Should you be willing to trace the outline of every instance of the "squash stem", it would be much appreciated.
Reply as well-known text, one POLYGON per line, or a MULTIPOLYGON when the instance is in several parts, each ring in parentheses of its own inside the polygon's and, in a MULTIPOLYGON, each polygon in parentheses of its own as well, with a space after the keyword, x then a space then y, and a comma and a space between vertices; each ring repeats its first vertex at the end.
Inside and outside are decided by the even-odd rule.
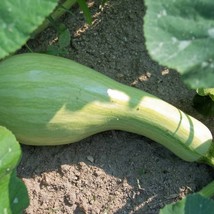
POLYGON ((214 196, 214 181, 213 181, 201 189, 198 193, 203 196, 206 197, 210 197, 214 196))
POLYGON ((213 167, 214 167, 214 141, 211 145, 211 146, 207 155, 208 156, 206 156, 200 161, 207 164, 213 167))

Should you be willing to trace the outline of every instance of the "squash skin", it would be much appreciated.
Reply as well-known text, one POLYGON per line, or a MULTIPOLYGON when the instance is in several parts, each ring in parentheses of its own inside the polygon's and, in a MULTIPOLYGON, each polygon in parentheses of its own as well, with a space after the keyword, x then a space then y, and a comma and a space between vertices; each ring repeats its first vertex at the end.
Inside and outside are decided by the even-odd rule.
POLYGON ((100 132, 113 129, 131 132, 143 135, 165 146, 178 156, 187 161, 196 161, 201 160, 206 162, 209 154, 213 147, 212 136, 209 130, 205 125, 171 105, 148 93, 119 83, 85 66, 79 64, 71 60, 59 57, 42 54, 29 53, 13 56, 0 63, 0 125, 4 126, 11 130, 20 142, 24 144, 41 146, 50 145, 58 145, 76 142, 87 137, 100 132))

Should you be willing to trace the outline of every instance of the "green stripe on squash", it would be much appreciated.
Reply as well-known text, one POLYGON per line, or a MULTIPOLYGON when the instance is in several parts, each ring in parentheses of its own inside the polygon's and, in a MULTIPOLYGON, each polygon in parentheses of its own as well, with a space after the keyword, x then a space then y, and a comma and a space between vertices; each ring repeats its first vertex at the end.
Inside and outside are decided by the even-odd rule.
POLYGON ((211 165, 213 164, 213 147, 212 136, 208 128, 199 121, 181 111, 175 107, 152 95, 141 90, 121 84, 89 68, 68 59, 43 54, 29 53, 10 57, 0 63, 0 125, 5 126, 15 134, 19 141, 25 144, 42 146, 47 145, 56 145, 72 143, 97 133, 108 130, 121 130, 136 133, 147 137, 161 144, 186 161, 203 161, 211 165))

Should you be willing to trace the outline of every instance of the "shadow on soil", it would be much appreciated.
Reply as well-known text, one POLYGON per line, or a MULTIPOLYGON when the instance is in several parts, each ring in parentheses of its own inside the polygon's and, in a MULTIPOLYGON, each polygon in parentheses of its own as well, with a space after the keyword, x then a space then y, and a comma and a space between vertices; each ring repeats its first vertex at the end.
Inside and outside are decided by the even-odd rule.
MULTIPOLYGON (((144 212, 149 213, 155 213, 167 203, 170 203, 178 199, 183 187, 187 187, 194 191, 198 190, 210 181, 199 175, 208 173, 210 180, 214 177, 211 173, 208 167, 194 163, 189 163, 182 161, 166 149, 144 137, 119 131, 107 131, 88 138, 80 142, 64 146, 44 147, 22 146, 23 154, 22 160, 18 169, 18 176, 25 178, 32 178, 36 176, 40 176, 45 172, 55 171, 61 174, 61 168, 63 165, 76 166, 77 172, 81 163, 89 167, 95 167, 92 171, 98 169, 102 169, 106 174, 118 179, 119 183, 119 187, 125 179, 131 187, 131 190, 126 199, 126 205, 119 209, 115 214, 126 213, 140 213, 144 212)), ((77 206, 75 213, 82 213, 81 208, 77 206)), ((106 207, 109 206, 107 202, 106 207)))

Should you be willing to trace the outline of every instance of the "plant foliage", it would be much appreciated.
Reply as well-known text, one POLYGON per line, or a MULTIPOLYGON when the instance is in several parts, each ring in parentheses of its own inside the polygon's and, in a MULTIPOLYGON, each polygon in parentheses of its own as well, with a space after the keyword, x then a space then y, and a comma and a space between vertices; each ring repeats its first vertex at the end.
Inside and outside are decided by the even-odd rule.
POLYGON ((213 214, 214 206, 214 201, 201 195, 197 193, 195 194, 189 195, 176 203, 171 204, 167 205, 162 209, 160 210, 160 214, 202 214, 213 214))
POLYGON ((28 197, 27 190, 24 184, 16 175, 16 168, 18 164, 21 157, 21 151, 20 146, 15 137, 10 131, 5 128, 0 126, 0 148, 1 146, 0 153, 0 195, 0 213, 18 213, 16 214, 22 213, 23 209, 27 207, 29 203, 29 199, 28 197))
POLYGON ((160 0, 156 1, 152 0, 145 0, 147 10, 144 21, 144 28, 147 48, 152 58, 161 64, 177 70, 182 75, 184 82, 192 88, 212 88, 214 85, 214 0, 199 0, 195 1, 189 0, 160 0))
POLYGON ((209 88, 203 89, 199 88, 201 89, 197 89, 197 93, 201 96, 209 96, 212 100, 213 102, 214 100, 214 88, 209 88))
POLYGON ((10 0, 0 0, 0 24, 1 28, 0 35, 0 59, 14 52, 27 42, 26 41, 30 38, 30 34, 44 21, 45 17, 49 15, 54 9, 57 6, 58 0, 47 0, 43 1, 39 0, 10 0))

